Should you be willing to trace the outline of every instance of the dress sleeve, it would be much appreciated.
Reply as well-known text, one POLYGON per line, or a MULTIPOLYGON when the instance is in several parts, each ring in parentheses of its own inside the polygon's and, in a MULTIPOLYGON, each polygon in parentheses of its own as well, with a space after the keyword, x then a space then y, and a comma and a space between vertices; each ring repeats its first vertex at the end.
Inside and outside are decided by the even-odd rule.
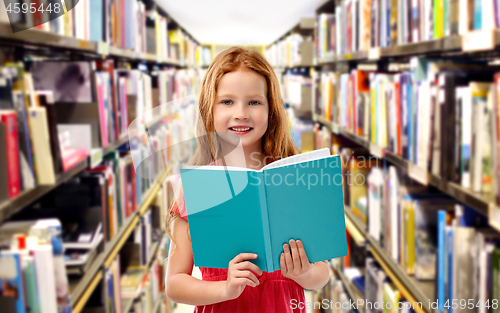
POLYGON ((183 218, 188 222, 187 213, 185 206, 183 191, 182 185, 181 181, 179 181, 179 185, 177 190, 172 204, 172 208, 170 214, 178 213, 183 218))

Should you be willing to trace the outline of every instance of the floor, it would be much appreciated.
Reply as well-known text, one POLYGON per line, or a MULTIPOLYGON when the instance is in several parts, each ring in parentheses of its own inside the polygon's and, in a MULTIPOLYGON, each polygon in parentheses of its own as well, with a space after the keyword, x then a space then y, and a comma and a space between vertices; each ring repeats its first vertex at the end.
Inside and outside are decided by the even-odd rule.
MULTIPOLYGON (((175 309, 174 307, 173 313, 193 313, 194 309, 194 306, 183 304, 175 304, 175 309)), ((195 267, 193 271, 193 276, 197 278, 201 279, 201 273, 198 267, 195 267)), ((313 301, 313 295, 312 291, 306 291, 306 301, 313 301)), ((307 313, 311 313, 312 312, 309 309, 307 313)))

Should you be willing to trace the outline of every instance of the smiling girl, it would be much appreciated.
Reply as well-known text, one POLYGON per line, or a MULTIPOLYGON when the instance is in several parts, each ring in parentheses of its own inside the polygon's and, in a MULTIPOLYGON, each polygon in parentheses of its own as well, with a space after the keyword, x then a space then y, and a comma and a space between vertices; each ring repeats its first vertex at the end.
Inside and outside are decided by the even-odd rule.
MULTIPOLYGON (((277 78, 272 68, 262 55, 255 51, 234 47, 216 55, 202 82, 202 90, 198 102, 201 118, 198 122, 206 131, 208 135, 197 137, 197 150, 188 165, 219 165, 238 166, 238 162, 222 158, 218 141, 230 140, 231 136, 237 136, 244 151, 245 164, 249 168, 258 170, 272 161, 297 154, 297 150, 293 143, 288 130, 288 118, 282 101, 277 78), (215 134, 215 138, 211 138, 210 134, 215 134)), ((236 256, 228 263, 228 269, 208 268, 201 267, 202 281, 191 276, 194 264, 189 234, 188 221, 181 187, 167 215, 167 231, 173 243, 170 248, 166 277, 167 296, 175 302, 196 305, 195 312, 306 312, 293 303, 305 303, 304 289, 320 289, 329 281, 328 261, 310 263, 300 240, 290 240, 289 244, 284 244, 280 262, 281 270, 269 273, 261 271, 256 265, 248 261, 258 257, 254 253, 242 253, 236 256)))

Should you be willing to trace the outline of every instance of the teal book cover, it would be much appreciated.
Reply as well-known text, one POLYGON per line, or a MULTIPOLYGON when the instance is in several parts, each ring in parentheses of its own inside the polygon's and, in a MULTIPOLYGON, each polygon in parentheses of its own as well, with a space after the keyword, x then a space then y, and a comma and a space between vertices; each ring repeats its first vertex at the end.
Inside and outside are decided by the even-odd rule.
POLYGON ((322 261, 347 255, 347 250, 342 183, 341 160, 339 155, 330 155, 329 149, 325 148, 293 156, 271 163, 258 171, 241 167, 219 166, 210 166, 188 167, 181 169, 181 174, 195 266, 214 268, 228 268, 228 263, 240 253, 257 253, 258 257, 250 261, 266 272, 280 271, 280 255, 283 251, 283 244, 292 239, 301 240, 310 263, 322 261))

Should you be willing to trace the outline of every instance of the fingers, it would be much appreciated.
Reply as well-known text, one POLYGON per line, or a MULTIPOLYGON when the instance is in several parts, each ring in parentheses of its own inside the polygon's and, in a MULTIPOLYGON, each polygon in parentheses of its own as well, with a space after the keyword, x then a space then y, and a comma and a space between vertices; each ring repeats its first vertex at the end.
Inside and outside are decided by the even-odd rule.
POLYGON ((291 253, 289 248, 288 244, 284 243, 286 244, 283 245, 285 262, 287 269, 287 271, 291 271, 294 269, 292 257, 290 253, 291 253))
POLYGON ((248 261, 246 261, 237 264, 237 269, 242 270, 250 270, 252 271, 258 275, 262 275, 262 270, 256 265, 248 261))
POLYGON ((292 239, 289 241, 290 245, 290 249, 292 254, 292 258, 294 269, 299 272, 302 267, 298 249, 295 240, 292 239))
POLYGON ((244 278, 252 282, 257 285, 259 284, 259 281, 255 275, 249 271, 244 271, 244 270, 242 271, 237 271, 236 275, 235 273, 235 278, 244 278))
POLYGON ((253 259, 257 258, 257 254, 251 253, 240 253, 234 258, 229 263, 236 264, 248 259, 253 259))
POLYGON ((305 265, 309 264, 309 261, 304 248, 302 241, 298 240, 296 242, 297 244, 298 252, 302 266, 307 266, 305 265))
POLYGON ((253 281, 246 278, 235 278, 235 283, 236 281, 237 285, 244 286, 249 285, 247 286, 255 287, 259 284, 253 281))
POLYGON ((282 275, 286 275, 288 271, 285 260, 285 254, 282 252, 280 256, 280 264, 282 275))

